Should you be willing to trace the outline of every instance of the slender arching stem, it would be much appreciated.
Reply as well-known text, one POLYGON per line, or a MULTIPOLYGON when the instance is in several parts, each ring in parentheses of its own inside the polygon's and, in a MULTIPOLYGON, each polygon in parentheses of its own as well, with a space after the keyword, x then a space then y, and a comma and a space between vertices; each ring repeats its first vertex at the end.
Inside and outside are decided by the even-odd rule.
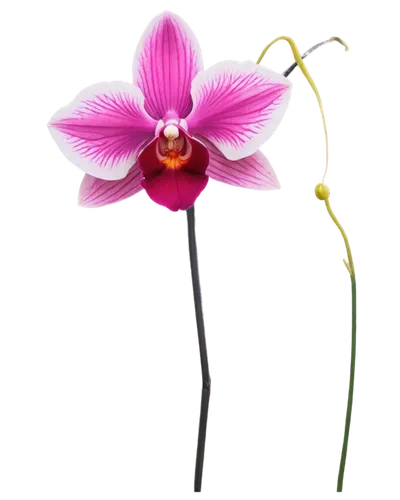
POLYGON ((201 490, 203 469, 208 413, 211 385, 211 380, 209 370, 206 343, 204 321, 202 307, 201 293, 199 273, 197 251, 195 228, 195 216, 194 205, 187 210, 188 234, 189 248, 191 271, 198 336, 200 354, 202 377, 202 392, 198 439, 196 461, 194 491, 199 493, 201 490))
MULTIPOLYGON (((292 51, 295 61, 313 90, 317 99, 322 119, 324 131, 326 147, 326 165, 322 181, 323 183, 327 173, 329 156, 328 137, 327 127, 321 98, 316 85, 303 61, 304 56, 301 55, 295 43, 292 38, 285 36, 281 36, 269 43, 262 51, 256 63, 260 64, 266 53, 275 43, 282 40, 288 43, 292 51)), ((337 37, 332 37, 331 40, 339 41, 348 51, 348 45, 339 38, 337 37)), ((317 45, 320 46, 324 44, 324 41, 317 45)), ((287 71, 293 71, 290 67, 287 71)), ((309 52, 313 50, 312 48, 309 52)))
MULTIPOLYGON (((329 189, 324 183, 317 185, 316 194, 318 198, 325 201, 327 210, 331 218, 340 231, 345 243, 347 253, 348 261, 344 260, 345 265, 350 274, 352 295, 352 324, 351 347, 350 375, 345 425, 341 456, 337 484, 337 492, 342 492, 346 461, 351 421, 354 389, 356 350, 356 318, 357 314, 356 299, 356 282, 354 264, 348 238, 343 228, 332 210, 329 200, 329 189)), ((315 50, 321 46, 333 41, 341 43, 348 50, 349 46, 338 37, 333 37, 312 47, 300 57, 298 50, 293 41, 287 37, 280 37, 266 46, 257 62, 260 63, 267 50, 277 41, 282 39, 288 41, 292 49, 296 61, 282 74, 287 77, 298 65, 314 90, 318 100, 323 120, 326 140, 327 158, 328 161, 328 145, 326 125, 321 102, 319 94, 313 81, 304 65, 303 60, 315 50)), ((327 170, 328 162, 327 162, 323 179, 324 180, 327 170)))

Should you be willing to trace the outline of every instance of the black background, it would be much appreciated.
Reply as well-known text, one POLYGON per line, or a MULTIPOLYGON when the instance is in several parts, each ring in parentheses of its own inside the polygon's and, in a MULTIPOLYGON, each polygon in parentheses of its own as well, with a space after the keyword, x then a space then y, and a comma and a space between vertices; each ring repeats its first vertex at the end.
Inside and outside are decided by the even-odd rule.
MULTIPOLYGON (((35 405, 40 435, 39 474, 35 474, 34 484, 47 496, 67 491, 108 492, 116 498, 138 492, 155 494, 191 492, 191 398, 199 383, 199 364, 191 359, 191 306, 183 304, 182 261, 184 217, 160 217, 158 209, 144 209, 144 202, 137 201, 137 210, 113 209, 113 221, 101 225, 71 221, 71 171, 47 152, 47 137, 40 138, 40 160, 47 170, 46 181, 58 195, 51 200, 53 239, 51 249, 57 271, 54 284, 66 286, 56 297, 49 297, 53 316, 63 318, 60 331, 43 334, 43 345, 32 340, 36 370, 43 370, 44 377, 37 380, 35 405), (46 411, 58 399, 66 402, 58 410, 46 411), (77 416, 73 425, 70 412, 77 416), (67 384, 60 380, 67 373, 67 384)), ((208 193, 208 199, 200 201, 201 221, 201 253, 209 259, 209 343, 217 345, 218 367, 217 432, 209 434, 209 495, 254 493, 303 494, 318 498, 326 496, 326 473, 336 470, 336 417, 343 412, 344 351, 343 346, 344 302, 344 277, 336 268, 335 255, 340 255, 334 232, 328 232, 327 219, 311 206, 311 176, 319 175, 320 130, 318 121, 312 119, 313 98, 304 96, 304 82, 296 81, 297 109, 289 115, 289 127, 280 131, 280 144, 273 145, 272 158, 280 160, 281 175, 289 177, 289 191, 278 201, 249 201, 246 193, 208 193)), ((37 62, 42 76, 39 111, 46 111, 49 103, 58 103, 84 80, 96 79, 96 71, 127 72, 127 40, 136 38, 135 27, 158 5, 146 6, 141 1, 124 14, 123 7, 95 22, 90 11, 77 18, 73 10, 63 12, 62 21, 56 21, 37 62)), ((356 195, 363 181, 354 129, 354 96, 350 89, 355 86, 362 56, 336 57, 335 50, 323 49, 313 60, 313 71, 320 71, 321 86, 329 89, 329 120, 336 120, 337 176, 329 181, 337 184, 337 206, 345 208, 345 221, 353 225, 353 239, 362 240, 362 215, 356 195)), ((201 38, 209 41, 209 55, 248 56, 255 53, 256 40, 262 40, 264 31, 296 29, 296 22, 257 16, 257 11, 229 9, 226 16, 201 4, 184 9, 201 28, 201 38)), ((353 435, 353 496, 364 488, 368 469, 359 433, 353 435)), ((288 61, 287 48, 274 48, 273 63, 288 61)), ((362 267, 362 308, 368 308, 366 271, 362 267)), ((297 39, 319 39, 319 30, 297 31, 297 39)), ((368 397, 363 395, 362 413, 368 413, 368 397)), ((341 22, 337 29, 352 29, 341 22)), ((369 379, 364 367, 363 380, 369 379)), ((368 417, 364 429, 368 432, 368 417)))

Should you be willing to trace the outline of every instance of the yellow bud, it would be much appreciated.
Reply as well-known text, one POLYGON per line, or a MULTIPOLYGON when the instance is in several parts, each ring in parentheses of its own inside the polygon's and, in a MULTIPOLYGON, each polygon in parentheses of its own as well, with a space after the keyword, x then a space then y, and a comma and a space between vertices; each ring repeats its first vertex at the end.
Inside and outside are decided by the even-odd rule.
POLYGON ((315 189, 315 193, 316 197, 320 200, 324 200, 328 199, 330 195, 330 191, 329 187, 326 184, 322 183, 318 183, 315 189))

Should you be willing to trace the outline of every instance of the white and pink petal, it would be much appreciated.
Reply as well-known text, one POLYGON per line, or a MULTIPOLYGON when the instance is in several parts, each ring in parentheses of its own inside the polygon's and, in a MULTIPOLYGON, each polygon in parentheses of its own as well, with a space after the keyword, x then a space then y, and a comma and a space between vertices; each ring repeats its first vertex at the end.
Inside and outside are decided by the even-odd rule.
POLYGON ((79 205, 83 207, 93 208, 108 205, 125 199, 132 196, 142 190, 141 183, 143 176, 141 171, 137 163, 130 170, 125 178, 118 180, 106 180, 97 178, 90 175, 86 174, 82 181, 79 193, 78 200, 79 205))
POLYGON ((229 160, 209 141, 201 138, 207 147, 209 154, 209 164, 206 173, 212 179, 235 186, 259 190, 271 190, 280 189, 280 184, 276 175, 269 161, 260 150, 250 156, 234 161, 229 160))
POLYGON ((133 68, 134 84, 141 89, 145 97, 145 109, 154 119, 162 119, 169 112, 174 112, 179 118, 185 118, 190 112, 192 108, 192 100, 190 92, 192 82, 197 73, 203 69, 202 57, 200 47, 196 38, 189 26, 178 16, 170 12, 164 12, 153 19, 143 34, 135 54, 133 68))
POLYGON ((109 180, 115 180, 125 177, 135 161, 142 147, 153 138, 157 122, 148 115, 144 108, 144 100, 142 92, 137 87, 125 82, 98 83, 84 90, 68 105, 60 109, 51 119, 49 125, 51 134, 65 156, 80 169, 93 176, 109 180))
POLYGON ((193 110, 186 119, 190 133, 204 136, 208 139, 230 160, 237 160, 252 155, 273 133, 279 124, 287 108, 290 99, 291 83, 287 78, 264 67, 248 61, 242 63, 234 61, 224 61, 213 66, 197 75, 192 84, 193 110))

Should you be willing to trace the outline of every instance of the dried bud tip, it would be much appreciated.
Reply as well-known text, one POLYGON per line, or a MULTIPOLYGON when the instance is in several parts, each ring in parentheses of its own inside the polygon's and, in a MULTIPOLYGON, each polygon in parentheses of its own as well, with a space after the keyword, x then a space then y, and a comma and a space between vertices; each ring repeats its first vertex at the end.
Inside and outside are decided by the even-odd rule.
POLYGON ((345 266, 350 274, 351 275, 353 274, 351 270, 348 262, 344 259, 343 260, 343 261, 345 265, 345 266))

